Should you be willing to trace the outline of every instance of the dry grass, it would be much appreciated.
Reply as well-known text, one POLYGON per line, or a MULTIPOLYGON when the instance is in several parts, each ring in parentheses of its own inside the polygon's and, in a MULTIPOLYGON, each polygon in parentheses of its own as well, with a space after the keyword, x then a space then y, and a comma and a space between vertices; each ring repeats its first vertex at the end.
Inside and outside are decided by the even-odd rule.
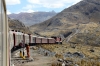
MULTIPOLYGON (((93 59, 85 59, 73 58, 66 58, 66 60, 68 60, 72 61, 72 64, 68 65, 69 66, 75 66, 76 63, 78 66, 100 66, 100 61, 93 59)), ((62 63, 60 62, 54 62, 56 63, 52 63, 51 66, 62 66, 62 63)))
MULTIPOLYGON (((82 59, 78 58, 66 58, 66 60, 72 60, 72 61, 80 66, 100 66, 100 63, 98 59, 100 59, 100 50, 99 52, 100 48, 100 47, 95 45, 96 44, 93 43, 98 42, 99 45, 100 43, 99 44, 100 40, 99 42, 100 34, 100 26, 98 24, 94 23, 90 23, 88 24, 83 24, 79 25, 80 30, 81 29, 79 33, 77 35, 79 35, 80 32, 81 35, 80 36, 76 36, 76 35, 71 38, 71 41, 78 43, 76 44, 71 44, 69 43, 65 44, 67 43, 60 45, 61 44, 55 45, 56 44, 46 45, 41 45, 42 47, 46 49, 51 51, 56 52, 55 58, 56 56, 56 58, 60 58, 64 59, 63 56, 63 54, 69 52, 73 53, 76 52, 80 52, 84 54, 85 56, 86 57, 82 59), (85 43, 83 42, 87 42, 86 41, 88 37, 88 41, 89 45, 88 45, 85 43), (91 51, 92 49, 93 51, 94 52, 91 51), (94 44, 95 46, 92 45, 94 44), (82 38, 79 38, 80 37, 82 38), (79 40, 76 40, 77 39, 79 40)), ((55 64, 51 65, 54 66, 58 66, 55 64)), ((58 64, 59 66, 59 63, 58 64)))
POLYGON ((60 45, 56 44, 57 45, 53 44, 48 44, 50 45, 41 45, 42 47, 46 49, 51 51, 56 52, 57 56, 55 57, 60 58, 61 58, 61 57, 64 53, 69 52, 74 53, 75 52, 79 52, 83 53, 86 57, 94 59, 99 59, 100 55, 100 50, 99 52, 100 48, 100 47, 91 46, 89 45, 75 44, 76 45, 72 44, 64 44, 60 45), (89 51, 91 50, 94 50, 94 52, 89 51))
POLYGON ((50 65, 53 66, 62 66, 62 64, 58 62, 54 62, 50 65))
MULTIPOLYGON (((47 36, 50 37, 55 35, 55 32, 44 31, 46 32, 41 32, 39 33, 43 36, 47 36)), ((57 32, 56 35, 59 35, 59 32, 57 32)))
POLYGON ((78 64, 80 66, 100 66, 100 62, 97 60, 87 60, 83 59, 75 63, 78 64))
POLYGON ((84 28, 80 31, 83 33, 87 30, 92 31, 99 26, 97 23, 89 22, 91 23, 85 24, 80 24, 79 28, 84 28))
POLYGON ((75 52, 81 52, 88 57, 92 58, 92 57, 96 58, 100 56, 100 50, 99 52, 100 48, 99 47, 95 47, 87 45, 77 44, 73 45, 75 44, 65 44, 61 45, 55 44, 57 45, 53 44, 48 44, 50 45, 41 45, 42 47, 49 50, 57 53, 59 54, 63 53, 61 54, 68 52, 74 53, 75 52), (95 51, 93 52, 89 51, 92 49, 95 51), (74 47, 76 48, 73 48, 74 47))

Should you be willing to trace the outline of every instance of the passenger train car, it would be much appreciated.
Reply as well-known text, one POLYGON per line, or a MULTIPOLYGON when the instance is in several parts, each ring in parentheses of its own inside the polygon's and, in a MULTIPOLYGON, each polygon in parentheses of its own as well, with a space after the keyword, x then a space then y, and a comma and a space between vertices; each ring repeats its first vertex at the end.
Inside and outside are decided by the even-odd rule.
POLYGON ((9 30, 9 34, 10 42, 9 40, 10 44, 10 48, 13 52, 13 50, 19 48, 20 47, 21 49, 21 44, 25 44, 23 45, 28 44, 32 45, 45 44, 56 44, 60 43, 61 45, 61 38, 59 37, 54 37, 50 38, 40 37, 34 36, 30 34, 25 34, 25 33, 14 30, 10 31, 9 30))
POLYGON ((7 21, 6 11, 6 7, 5 0, 0 0, 0 66, 10 66, 10 56, 9 52, 10 52, 9 48, 8 37, 8 21, 7 23, 8 19, 7 21))

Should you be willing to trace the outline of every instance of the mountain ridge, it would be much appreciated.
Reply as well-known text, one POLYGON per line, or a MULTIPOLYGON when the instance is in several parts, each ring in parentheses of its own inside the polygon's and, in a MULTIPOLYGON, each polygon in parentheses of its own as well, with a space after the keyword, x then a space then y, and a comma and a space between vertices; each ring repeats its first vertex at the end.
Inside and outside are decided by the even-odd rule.
MULTIPOLYGON (((95 0, 90 1, 92 0, 84 0, 82 1, 81 1, 78 3, 77 4, 65 9, 59 13, 55 16, 48 20, 43 22, 43 23, 38 24, 39 26, 40 28, 40 26, 45 28, 50 26, 53 27, 59 26, 70 23, 76 23, 74 24, 83 23, 88 23, 92 21, 95 22, 99 22, 100 20, 99 18, 100 14, 100 13, 98 13, 100 11, 100 7, 96 7, 99 6, 100 6, 100 5, 95 5, 95 3, 94 2, 99 3, 95 1, 99 1, 100 0, 93 1, 95 0), (90 4, 87 2, 91 2, 89 3, 93 2, 94 3, 90 4), (97 15, 98 14, 98 17, 93 17, 97 15), (44 27, 45 26, 47 27, 44 27)), ((33 25, 33 26, 37 27, 34 25, 33 25)))
POLYGON ((50 11, 52 12, 38 12, 28 13, 22 12, 18 14, 11 14, 7 16, 10 17, 12 19, 17 19, 24 23, 24 24, 28 26, 38 23, 42 22, 50 18, 51 18, 51 17, 56 15, 56 12, 54 11, 50 11))
POLYGON ((94 27, 95 23, 96 24, 99 26, 100 26, 100 1, 98 0, 83 0, 81 1, 80 2, 76 4, 71 6, 71 7, 65 9, 53 17, 48 20, 45 21, 39 24, 34 25, 30 27, 30 28, 33 33, 36 32, 41 35, 46 36, 58 36, 62 35, 66 38, 66 36, 64 35, 68 35, 69 32, 72 32, 73 35, 77 30, 82 30, 80 31, 79 32, 71 37, 70 40, 67 39, 65 41, 66 43, 67 41, 67 40, 70 42, 77 43, 79 43, 76 41, 81 41, 79 42, 81 43, 86 42, 84 39, 87 39, 90 40, 87 42, 89 43, 94 44, 90 42, 94 42, 93 41, 93 39, 91 37, 94 37, 95 38, 94 41, 95 39, 99 44, 99 40, 98 42, 99 37, 100 37, 100 35, 98 35, 100 32, 98 28, 100 28, 100 27, 95 26, 97 27, 94 27), (82 35, 83 38, 78 38, 80 37, 80 35, 82 35), (86 29, 85 30, 86 25, 87 27, 86 29), (79 40, 75 41, 77 40, 76 39, 80 39, 79 40), (91 24, 92 22, 93 24, 93 25, 91 24), (89 29, 88 26, 89 26, 90 26, 89 29), (93 36, 96 35, 96 37, 93 36), (70 41, 71 39, 73 41, 70 41), (87 38, 90 38, 92 39, 90 39, 87 38), (88 30, 88 34, 87 32, 88 30), (79 33, 82 32, 81 33, 81 34, 79 33), (79 34, 80 34, 79 36, 78 34, 79 34), (89 37, 88 35, 89 33, 89 37), (73 37, 74 39, 72 39, 73 37), (97 40, 96 38, 98 38, 97 40), (96 32, 97 31, 99 32, 96 32))

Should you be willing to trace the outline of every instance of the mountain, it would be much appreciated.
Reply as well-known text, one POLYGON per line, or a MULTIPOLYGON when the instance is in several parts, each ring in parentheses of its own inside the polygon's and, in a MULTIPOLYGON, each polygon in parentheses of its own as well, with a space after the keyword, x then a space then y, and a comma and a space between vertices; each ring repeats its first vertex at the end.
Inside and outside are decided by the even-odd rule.
MULTIPOLYGON (((50 19, 43 22, 39 24, 32 25, 30 28, 32 31, 32 32, 37 33, 44 36, 56 36, 63 35, 66 39, 67 42, 69 42, 72 38, 73 37, 77 35, 79 35, 79 33, 81 33, 80 35, 82 35, 86 37, 87 36, 88 36, 88 34, 91 35, 92 35, 93 32, 95 36, 95 33, 97 33, 96 37, 98 37, 96 38, 100 37, 98 34, 100 34, 100 27, 97 26, 100 26, 100 0, 83 0, 78 3, 70 7, 65 9, 50 19), (87 33, 88 30, 88 32, 89 33, 85 35, 83 34, 87 33), (90 26, 89 29, 88 26, 89 26, 90 26), (84 27, 86 27, 87 25, 87 28, 84 27), (92 32, 89 32, 90 31, 92 32)), ((82 41, 83 41, 84 43, 84 40, 83 39, 86 39, 84 38, 82 38, 82 40, 81 39, 80 37, 81 42, 82 41)), ((90 36, 87 38, 91 38, 91 36, 90 36)), ((76 38, 77 40, 78 38, 78 36, 76 38)), ((91 41, 93 41, 92 39, 91 41)))
POLYGON ((31 34, 33 33, 29 30, 30 29, 23 24, 23 23, 18 20, 8 18, 9 29, 12 30, 16 30, 26 33, 31 34))
POLYGON ((26 13, 22 13, 24 12, 17 14, 11 14, 7 16, 10 17, 12 19, 17 19, 24 23, 24 24, 28 26, 38 23, 42 22, 56 15, 56 12, 53 11, 49 12, 40 12, 26 13))

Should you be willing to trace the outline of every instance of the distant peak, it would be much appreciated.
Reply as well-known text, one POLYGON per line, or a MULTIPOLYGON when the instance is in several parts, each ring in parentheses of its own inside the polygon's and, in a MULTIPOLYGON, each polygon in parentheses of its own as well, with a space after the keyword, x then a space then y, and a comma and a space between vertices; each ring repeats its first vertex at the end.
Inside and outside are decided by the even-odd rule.
POLYGON ((56 13, 53 9, 51 12, 56 13))

